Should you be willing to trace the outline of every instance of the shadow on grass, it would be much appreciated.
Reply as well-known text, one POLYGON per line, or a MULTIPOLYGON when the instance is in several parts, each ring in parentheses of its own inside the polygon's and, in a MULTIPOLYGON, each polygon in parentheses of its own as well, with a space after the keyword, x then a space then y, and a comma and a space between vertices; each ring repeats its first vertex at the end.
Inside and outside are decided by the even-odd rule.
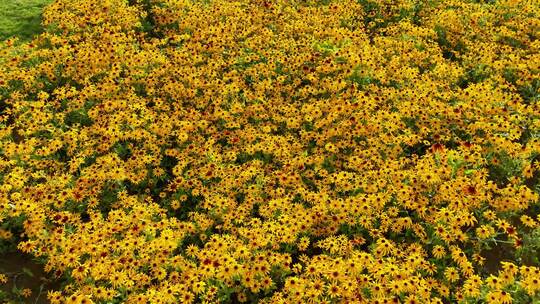
POLYGON ((53 275, 45 272, 42 265, 35 262, 32 257, 20 252, 8 252, 0 255, 0 272, 8 277, 8 282, 0 285, 0 302, 5 301, 9 303, 50 303, 47 299, 47 292, 50 290, 59 290, 61 285, 59 281, 53 278, 53 275), (25 298, 21 294, 22 290, 27 288, 32 291, 31 295, 25 298))

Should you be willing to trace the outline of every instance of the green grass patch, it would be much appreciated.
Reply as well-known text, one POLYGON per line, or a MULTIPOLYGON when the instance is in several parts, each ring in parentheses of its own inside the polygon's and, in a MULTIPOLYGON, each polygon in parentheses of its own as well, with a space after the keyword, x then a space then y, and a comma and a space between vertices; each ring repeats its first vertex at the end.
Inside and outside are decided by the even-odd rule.
POLYGON ((0 3, 0 41, 13 37, 17 37, 21 40, 26 41, 31 40, 33 36, 37 35, 42 31, 41 20, 42 12, 45 6, 51 3, 54 0, 2 0, 0 3))

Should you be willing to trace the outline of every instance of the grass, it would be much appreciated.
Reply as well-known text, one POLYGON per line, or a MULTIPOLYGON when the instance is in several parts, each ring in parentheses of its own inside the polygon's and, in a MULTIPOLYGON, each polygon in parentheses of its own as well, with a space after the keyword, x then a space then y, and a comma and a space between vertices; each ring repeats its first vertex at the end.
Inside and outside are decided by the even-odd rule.
POLYGON ((54 0, 0 0, 0 41, 13 37, 17 37, 24 42, 32 39, 32 37, 40 33, 42 29, 41 24, 41 14, 44 7, 54 0))

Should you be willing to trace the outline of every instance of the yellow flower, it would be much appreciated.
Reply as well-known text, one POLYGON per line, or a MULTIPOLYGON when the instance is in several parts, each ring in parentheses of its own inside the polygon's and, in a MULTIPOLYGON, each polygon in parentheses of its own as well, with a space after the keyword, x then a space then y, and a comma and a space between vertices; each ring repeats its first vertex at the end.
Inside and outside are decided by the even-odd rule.
POLYGON ((325 145, 325 149, 330 152, 335 153, 338 151, 337 147, 332 143, 328 143, 325 145))
POLYGON ((527 215, 522 215, 520 218, 521 221, 526 227, 533 228, 537 227, 538 225, 534 219, 527 215))
POLYGON ((513 301, 511 296, 509 292, 498 290, 497 290, 489 292, 486 296, 486 300, 492 303, 496 303, 507 304, 513 303, 513 301))
POLYGON ((341 292, 341 288, 338 285, 334 284, 329 284, 331 285, 327 285, 326 292, 331 298, 335 298, 340 296, 341 292))
POLYGON ((444 274, 445 274, 446 279, 450 282, 454 282, 458 280, 459 278, 459 274, 457 270, 453 267, 446 267, 444 274))
POLYGON ((479 239, 487 239, 493 237, 495 234, 495 230, 492 226, 488 225, 483 225, 477 228, 476 229, 476 234, 479 239))
POLYGON ((433 247, 432 253, 435 258, 439 259, 443 258, 446 254, 446 252, 443 246, 437 245, 433 247))
POLYGON ((205 290, 206 286, 206 283, 201 281, 194 284, 193 291, 197 294, 201 293, 205 290))
POLYGON ((30 297, 32 294, 32 290, 28 288, 24 288, 21 292, 21 295, 26 298, 30 297))

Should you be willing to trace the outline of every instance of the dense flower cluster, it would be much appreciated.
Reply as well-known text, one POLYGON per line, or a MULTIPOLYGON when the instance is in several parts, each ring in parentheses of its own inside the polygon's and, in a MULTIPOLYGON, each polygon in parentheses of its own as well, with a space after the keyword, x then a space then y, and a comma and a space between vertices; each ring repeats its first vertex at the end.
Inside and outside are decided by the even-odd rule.
POLYGON ((46 31, 29 44, 3 43, 0 49, 1 140, 0 145, 0 238, 18 238, 18 249, 43 259, 45 269, 66 280, 63 289, 47 294, 52 303, 222 303, 233 302, 286 303, 529 303, 540 298, 540 144, 540 2, 533 0, 443 0, 423 1, 401 0, 99 0, 57 0, 43 13, 46 31))

